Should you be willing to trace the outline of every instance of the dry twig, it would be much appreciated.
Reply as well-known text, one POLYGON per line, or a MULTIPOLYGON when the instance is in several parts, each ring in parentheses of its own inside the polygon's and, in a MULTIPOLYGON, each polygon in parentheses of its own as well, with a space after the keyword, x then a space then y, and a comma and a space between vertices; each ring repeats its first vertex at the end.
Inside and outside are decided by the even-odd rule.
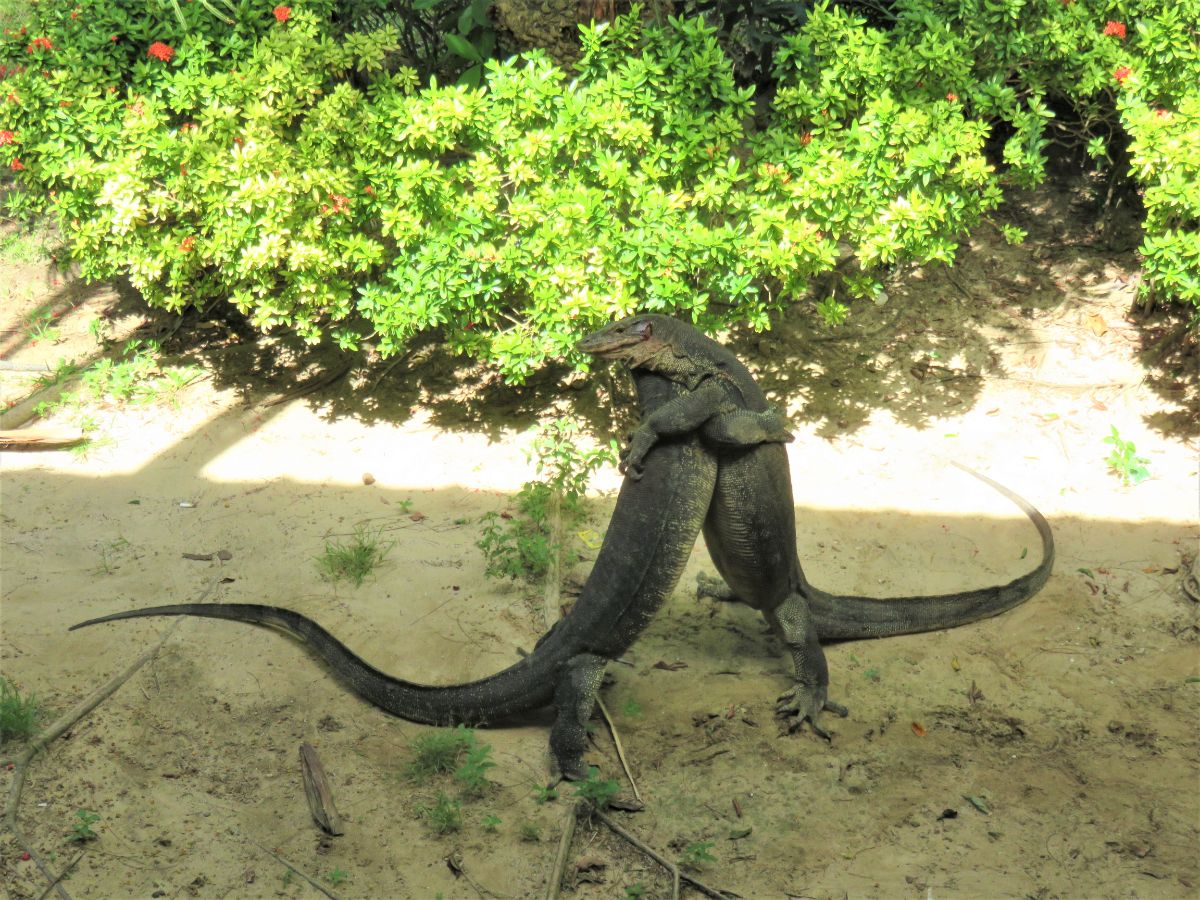
MULTIPOLYGON (((32 859, 46 878, 50 886, 63 900, 70 900, 70 896, 61 885, 61 879, 67 870, 55 876, 33 847, 26 840, 17 818, 20 799, 31 762, 47 746, 70 729, 122 686, 141 668, 156 657, 180 623, 178 619, 170 625, 159 640, 124 670, 97 689, 73 709, 62 716, 35 738, 16 762, 4 811, 4 826, 12 835, 14 840, 32 859)), ((197 600, 201 602, 221 583, 219 578, 213 580, 197 600)))
POLYGON ((604 702, 597 696, 597 705, 610 731, 618 757, 634 795, 639 803, 643 802, 640 793, 631 773, 618 732, 604 702))

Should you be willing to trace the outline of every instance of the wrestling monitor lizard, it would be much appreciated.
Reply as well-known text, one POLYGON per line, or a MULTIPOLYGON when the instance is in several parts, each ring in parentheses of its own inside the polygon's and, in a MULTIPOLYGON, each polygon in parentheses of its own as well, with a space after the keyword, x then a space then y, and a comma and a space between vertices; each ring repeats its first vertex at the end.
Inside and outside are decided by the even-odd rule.
MULTIPOLYGON (((704 428, 656 441, 653 448, 639 455, 639 476, 624 479, 609 526, 592 570, 570 612, 540 639, 528 657, 485 679, 455 685, 433 686, 406 681, 378 670, 352 652, 317 623, 291 610, 267 605, 235 603, 179 604, 129 610, 78 623, 71 630, 121 619, 166 615, 188 615, 225 619, 274 627, 301 639, 359 696, 388 712, 408 720, 430 724, 493 724, 517 714, 553 704, 557 713, 550 735, 550 754, 560 776, 572 779, 587 777, 583 757, 589 720, 606 664, 628 649, 677 583, 707 515, 717 478, 717 458, 701 444, 701 434, 723 446, 745 441, 787 439, 784 420, 773 411, 761 416, 745 410, 733 410, 725 421, 710 414, 704 428)), ((698 403, 696 395, 681 384, 643 368, 634 377, 642 406, 688 409, 698 403)))
POLYGON ((792 487, 784 439, 775 433, 769 441, 720 442, 734 433, 734 427, 714 428, 714 423, 781 421, 744 365, 730 351, 683 321, 648 313, 618 321, 584 338, 576 348, 597 357, 624 361, 635 375, 650 370, 687 388, 685 392, 642 407, 642 419, 631 438, 623 463, 629 477, 646 479, 651 473, 639 471, 644 457, 662 439, 697 432, 718 460, 716 486, 702 530, 708 551, 725 584, 701 585, 702 592, 746 604, 760 611, 791 653, 795 674, 795 686, 780 698, 779 713, 796 717, 795 726, 807 720, 818 735, 829 737, 817 720, 824 709, 846 716, 845 708, 827 699, 829 675, 820 641, 880 637, 953 627, 995 615, 1026 601, 1046 583, 1054 562, 1054 539, 1048 523, 1038 510, 1010 489, 960 464, 955 464, 1004 495, 1026 513, 1041 536, 1042 560, 1033 570, 1004 584, 946 594, 885 599, 830 594, 815 587, 806 580, 797 554, 792 487), (737 410, 751 415, 739 420, 737 410))

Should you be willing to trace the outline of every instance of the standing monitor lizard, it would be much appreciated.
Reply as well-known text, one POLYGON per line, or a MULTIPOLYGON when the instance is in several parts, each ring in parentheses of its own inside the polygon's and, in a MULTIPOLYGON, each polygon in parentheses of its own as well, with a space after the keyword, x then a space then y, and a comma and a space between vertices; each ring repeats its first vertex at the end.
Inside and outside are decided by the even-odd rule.
MULTIPOLYGON (((717 460, 695 431, 662 438, 638 455, 638 470, 623 481, 609 526, 591 572, 570 612, 539 640, 531 654, 494 675, 467 683, 437 686, 409 682, 375 669, 309 618, 281 607, 240 603, 176 604, 124 611, 78 623, 71 630, 121 619, 166 615, 188 615, 224 619, 274 627, 303 640, 358 696, 399 717, 419 723, 487 725, 551 704, 557 709, 550 735, 551 758, 561 778, 584 778, 585 724, 590 717, 606 664, 629 648, 676 585, 707 516, 717 479, 717 460)), ((789 438, 774 411, 763 415, 733 409, 724 425, 718 418, 707 426, 713 440, 725 443, 789 438)), ((685 408, 697 402, 695 394, 679 383, 642 368, 635 377, 640 403, 647 408, 660 408, 677 402, 685 408)))
POLYGON ((647 313, 618 321, 584 338, 576 348, 601 358, 625 361, 635 376, 648 370, 671 380, 687 390, 669 397, 663 391, 642 407, 642 417, 626 450, 623 465, 632 479, 651 477, 640 468, 657 441, 696 432, 717 457, 719 463, 713 498, 702 529, 712 561, 726 583, 702 584, 701 590, 721 599, 740 601, 760 611, 791 653, 795 674, 794 686, 780 698, 779 713, 794 716, 796 726, 807 720, 818 735, 829 738, 817 719, 824 709, 845 716, 845 708, 827 698, 829 674, 820 641, 880 637, 953 627, 993 616, 1026 601, 1046 583, 1054 562, 1054 542, 1050 526, 1039 511, 1013 491, 964 466, 958 466, 1003 494, 1025 512, 1041 536, 1042 560, 1033 570, 1004 584, 946 594, 884 599, 830 594, 811 585, 804 576, 797 553, 793 495, 786 449, 777 432, 768 440, 739 440, 739 423, 751 431, 777 416, 749 372, 733 353, 683 321, 647 313))

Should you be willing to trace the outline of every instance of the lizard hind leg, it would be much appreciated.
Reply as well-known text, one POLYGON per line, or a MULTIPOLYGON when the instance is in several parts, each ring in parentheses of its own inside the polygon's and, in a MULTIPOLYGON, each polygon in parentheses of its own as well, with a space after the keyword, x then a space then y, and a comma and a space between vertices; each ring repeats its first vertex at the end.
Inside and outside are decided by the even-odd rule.
POLYGON ((572 657, 563 668, 555 693, 554 703, 557 713, 549 740, 551 752, 558 777, 573 781, 587 779, 588 769, 583 760, 583 754, 587 744, 587 725, 592 713, 608 660, 600 656, 585 653, 572 657))
POLYGON ((806 720, 815 734, 829 741, 832 735, 819 724, 820 713, 828 711, 843 717, 849 714, 845 706, 828 699, 829 674, 827 664, 807 602, 797 593, 793 593, 776 609, 763 611, 764 616, 774 632, 783 640, 792 657, 796 681, 792 688, 779 697, 776 710, 781 717, 795 717, 789 728, 789 732, 796 732, 806 720))

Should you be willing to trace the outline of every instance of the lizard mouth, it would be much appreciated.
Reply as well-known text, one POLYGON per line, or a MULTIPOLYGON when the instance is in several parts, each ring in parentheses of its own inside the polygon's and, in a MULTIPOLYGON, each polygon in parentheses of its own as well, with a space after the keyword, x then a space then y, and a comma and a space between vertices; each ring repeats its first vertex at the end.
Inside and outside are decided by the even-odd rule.
POLYGON ((626 354, 633 343, 609 343, 602 345, 590 343, 586 337, 575 345, 576 350, 605 360, 620 359, 626 354))

